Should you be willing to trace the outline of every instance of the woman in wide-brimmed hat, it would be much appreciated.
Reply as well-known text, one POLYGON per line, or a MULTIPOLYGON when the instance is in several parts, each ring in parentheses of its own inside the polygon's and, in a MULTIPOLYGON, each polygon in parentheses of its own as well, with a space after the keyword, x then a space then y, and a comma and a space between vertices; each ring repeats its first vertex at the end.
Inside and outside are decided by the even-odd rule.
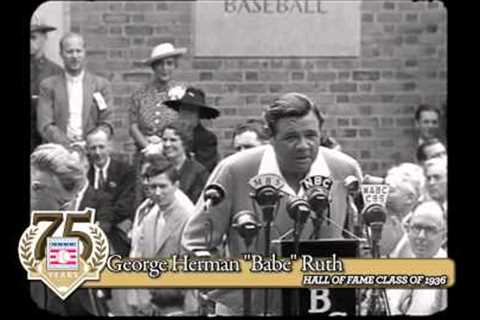
MULTIPOLYGON (((134 160, 137 171, 137 186, 140 186, 140 167, 146 155, 158 153, 162 152, 161 134, 164 127, 177 119, 177 112, 164 105, 163 101, 167 100, 167 94, 169 89, 173 86, 178 84, 172 78, 173 72, 178 66, 178 58, 186 53, 186 48, 176 48, 170 43, 162 43, 153 48, 150 57, 142 61, 153 70, 153 79, 143 85, 136 91, 132 95, 129 109, 130 133, 135 143, 137 150, 134 160)), ((136 202, 137 206, 143 198, 141 187, 136 187, 136 202)))
POLYGON ((216 165, 219 159, 217 147, 217 138, 215 134, 204 127, 199 119, 212 119, 216 118, 220 115, 220 111, 216 108, 212 106, 208 106, 206 103, 205 93, 201 89, 190 86, 186 88, 179 86, 172 88, 169 92, 169 99, 163 103, 179 113, 179 119, 188 122, 193 128, 193 140, 192 151, 196 160, 201 163, 210 173, 216 165))

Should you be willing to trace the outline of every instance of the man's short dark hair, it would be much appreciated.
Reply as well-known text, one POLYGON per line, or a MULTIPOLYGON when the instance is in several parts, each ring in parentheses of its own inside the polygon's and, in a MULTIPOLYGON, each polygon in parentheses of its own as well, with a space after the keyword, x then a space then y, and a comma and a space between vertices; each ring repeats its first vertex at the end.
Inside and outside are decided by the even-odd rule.
POLYGON ((102 132, 107 135, 107 140, 109 140, 110 141, 112 137, 112 133, 111 130, 107 130, 106 128, 102 126, 97 126, 99 127, 95 127, 86 133, 86 137, 97 133, 102 132))
POLYGON ((174 183, 179 180, 179 174, 174 164, 164 157, 162 156, 153 157, 149 158, 147 166, 142 174, 142 179, 150 179, 161 174, 165 173, 168 177, 172 183, 174 183))
POLYGON ((431 105, 426 104, 423 104, 419 105, 415 113, 415 120, 418 121, 420 120, 421 113, 429 111, 436 112, 439 118, 440 118, 441 114, 440 110, 438 108, 431 105))
POLYGON ((276 131, 276 124, 280 119, 288 117, 304 117, 311 111, 313 111, 319 122, 319 129, 323 126, 324 118, 317 106, 305 95, 293 92, 294 93, 288 93, 283 95, 273 102, 273 104, 268 107, 265 113, 265 119, 272 134, 275 135, 276 131))
POLYGON ((251 131, 256 133, 259 140, 261 140, 265 141, 271 138, 267 129, 267 124, 261 119, 247 119, 246 121, 237 125, 234 130, 233 135, 233 139, 236 136, 248 131, 251 131))
POLYGON ((435 138, 431 138, 422 143, 417 149, 416 154, 417 159, 419 162, 423 162, 427 160, 427 156, 425 151, 427 147, 429 147, 438 143, 442 144, 442 143, 439 139, 435 138))

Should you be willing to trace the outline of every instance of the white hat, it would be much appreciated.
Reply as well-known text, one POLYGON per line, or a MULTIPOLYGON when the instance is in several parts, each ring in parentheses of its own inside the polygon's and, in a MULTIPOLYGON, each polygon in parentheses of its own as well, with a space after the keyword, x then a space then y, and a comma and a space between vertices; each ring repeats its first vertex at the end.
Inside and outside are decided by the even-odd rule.
POLYGON ((162 43, 153 48, 150 58, 145 60, 144 63, 148 65, 150 65, 154 62, 160 59, 163 59, 169 57, 176 56, 180 56, 186 53, 188 49, 184 48, 176 48, 170 43, 162 43))

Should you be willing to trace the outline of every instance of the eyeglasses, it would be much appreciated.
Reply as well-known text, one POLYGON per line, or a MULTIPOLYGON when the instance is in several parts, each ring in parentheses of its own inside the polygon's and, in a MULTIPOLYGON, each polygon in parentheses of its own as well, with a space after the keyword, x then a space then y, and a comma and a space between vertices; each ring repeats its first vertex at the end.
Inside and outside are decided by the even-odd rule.
POLYGON ((443 230, 443 228, 440 228, 440 229, 433 226, 427 226, 416 224, 412 225, 410 225, 409 228, 410 232, 414 235, 419 235, 422 230, 423 230, 426 236, 429 237, 437 235, 437 234, 443 230))

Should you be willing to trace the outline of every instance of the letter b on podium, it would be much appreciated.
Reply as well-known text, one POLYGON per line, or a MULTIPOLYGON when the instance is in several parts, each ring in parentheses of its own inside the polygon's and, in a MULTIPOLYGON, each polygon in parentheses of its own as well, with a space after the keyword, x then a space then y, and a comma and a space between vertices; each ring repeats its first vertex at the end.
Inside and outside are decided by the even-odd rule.
MULTIPOLYGON (((300 297, 299 315, 324 316, 355 316, 356 305, 356 289, 352 288, 301 288, 299 293, 300 297)), ((300 242, 300 254, 310 255, 313 257, 331 257, 334 253, 341 258, 352 258, 357 256, 358 244, 357 240, 347 239, 323 239, 319 240, 305 240, 300 242)), ((292 289, 282 289, 282 307, 283 315, 288 316, 292 314, 292 289)), ((281 257, 287 257, 293 253, 293 241, 289 240, 280 240, 281 252, 281 257)))

